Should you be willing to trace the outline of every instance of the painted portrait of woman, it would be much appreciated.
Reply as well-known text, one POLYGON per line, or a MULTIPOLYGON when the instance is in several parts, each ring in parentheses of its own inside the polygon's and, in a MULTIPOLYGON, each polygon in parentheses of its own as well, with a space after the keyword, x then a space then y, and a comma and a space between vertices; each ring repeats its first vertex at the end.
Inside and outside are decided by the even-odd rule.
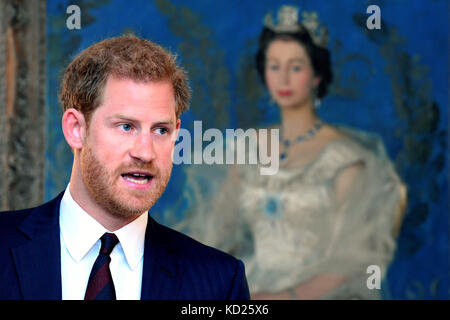
POLYGON ((275 21, 268 15, 259 38, 259 46, 256 56, 256 65, 261 79, 281 113, 281 122, 273 127, 280 130, 280 168, 276 174, 263 176, 253 166, 237 166, 232 169, 208 215, 197 222, 199 239, 243 258, 246 265, 249 284, 253 299, 363 299, 380 298, 366 284, 368 266, 374 265, 385 271, 392 259, 406 201, 406 188, 395 171, 380 139, 361 130, 336 125, 322 121, 316 112, 332 81, 330 54, 326 47, 327 35, 317 19, 317 14, 303 13, 307 20, 302 24, 297 7, 282 6, 275 21), (221 231, 214 229, 212 225, 222 225, 221 231))

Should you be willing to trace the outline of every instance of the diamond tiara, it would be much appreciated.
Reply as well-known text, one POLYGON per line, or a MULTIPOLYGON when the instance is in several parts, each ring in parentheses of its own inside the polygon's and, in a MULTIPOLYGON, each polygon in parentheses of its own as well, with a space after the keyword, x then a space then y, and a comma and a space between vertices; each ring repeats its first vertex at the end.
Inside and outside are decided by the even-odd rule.
POLYGON ((307 30, 316 45, 322 47, 326 47, 328 40, 328 30, 326 27, 322 26, 318 18, 317 12, 313 11, 312 12, 302 11, 302 20, 299 22, 299 10, 296 6, 283 5, 279 10, 277 14, 277 23, 275 23, 271 13, 267 13, 264 19, 264 26, 277 33, 293 33, 301 31, 305 29, 307 30))

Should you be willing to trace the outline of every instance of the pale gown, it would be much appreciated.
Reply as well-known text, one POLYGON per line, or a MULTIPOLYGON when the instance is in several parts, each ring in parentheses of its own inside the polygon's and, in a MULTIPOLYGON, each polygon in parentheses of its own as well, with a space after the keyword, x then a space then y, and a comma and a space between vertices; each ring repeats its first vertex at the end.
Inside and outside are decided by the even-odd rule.
MULTIPOLYGON (((314 276, 326 273, 345 275, 347 279, 342 285, 320 298, 329 299, 376 299, 380 297, 380 290, 367 288, 368 268, 371 264, 379 267, 383 279, 396 248, 394 226, 405 205, 405 187, 394 170, 391 162, 386 155, 381 140, 372 135, 342 127, 338 129, 345 136, 327 143, 312 162, 294 169, 280 169, 276 175, 261 175, 258 166, 246 165, 236 165, 238 180, 230 174, 211 201, 199 198, 200 203, 186 221, 190 235, 202 242, 230 253, 243 260, 251 293, 266 292, 281 292, 298 285, 314 276), (334 179, 343 168, 359 163, 364 164, 350 190, 346 193, 344 202, 337 203, 334 179)), ((213 179, 214 175, 210 166, 208 177, 213 179)))

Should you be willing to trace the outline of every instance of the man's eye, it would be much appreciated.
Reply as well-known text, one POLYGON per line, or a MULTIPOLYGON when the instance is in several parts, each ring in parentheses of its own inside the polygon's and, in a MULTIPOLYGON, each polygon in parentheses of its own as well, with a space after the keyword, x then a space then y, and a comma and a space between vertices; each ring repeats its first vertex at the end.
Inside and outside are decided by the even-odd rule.
POLYGON ((133 128, 132 127, 130 124, 121 124, 120 126, 123 130, 124 131, 128 132, 129 131, 133 128))
POLYGON ((292 70, 295 71, 300 71, 301 69, 301 67, 299 66, 292 66, 292 70))
POLYGON ((157 127, 156 132, 161 135, 168 133, 168 129, 166 128, 158 128, 157 127))
POLYGON ((279 66, 275 65, 271 65, 270 67, 269 65, 269 69, 275 71, 279 69, 279 66))

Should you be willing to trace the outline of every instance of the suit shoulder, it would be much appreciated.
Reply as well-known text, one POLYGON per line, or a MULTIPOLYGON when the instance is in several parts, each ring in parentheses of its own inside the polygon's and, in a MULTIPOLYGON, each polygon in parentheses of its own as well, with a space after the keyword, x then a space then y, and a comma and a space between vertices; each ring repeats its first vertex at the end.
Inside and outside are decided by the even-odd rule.
POLYGON ((179 251, 179 253, 187 259, 191 260, 203 260, 208 259, 212 261, 216 261, 222 263, 230 263, 235 266, 238 262, 238 259, 229 254, 212 247, 206 245, 192 238, 187 235, 173 229, 157 223, 158 222, 153 221, 160 230, 160 232, 166 233, 166 237, 170 239, 169 244, 172 246, 173 250, 179 251))
POLYGON ((161 225, 157 225, 156 229, 165 234, 159 237, 159 241, 167 240, 163 245, 167 251, 172 251, 173 255, 172 262, 176 261, 175 265, 183 266, 183 287, 178 298, 191 300, 193 299, 236 300, 248 300, 250 297, 245 272, 245 267, 242 261, 237 259, 229 254, 209 246, 203 244, 177 231, 161 225))
POLYGON ((12 211, 8 211, 0 212, 0 247, 5 246, 7 247, 14 244, 19 240, 24 237, 18 232, 18 228, 28 215, 29 216, 33 209, 31 208, 29 209, 20 210, 12 211))
POLYGON ((5 228, 10 228, 17 227, 33 210, 33 208, 29 208, 27 209, 10 211, 6 211, 0 212, 0 230, 2 230, 5 228))

